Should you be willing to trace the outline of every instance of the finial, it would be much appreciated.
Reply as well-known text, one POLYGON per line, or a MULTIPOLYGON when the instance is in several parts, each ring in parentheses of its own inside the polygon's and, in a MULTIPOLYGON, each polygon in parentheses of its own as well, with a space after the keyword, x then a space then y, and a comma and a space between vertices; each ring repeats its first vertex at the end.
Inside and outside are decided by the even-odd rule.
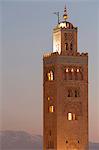
POLYGON ((63 17, 66 22, 66 18, 67 20, 68 18, 66 7, 66 3, 65 5, 63 17))

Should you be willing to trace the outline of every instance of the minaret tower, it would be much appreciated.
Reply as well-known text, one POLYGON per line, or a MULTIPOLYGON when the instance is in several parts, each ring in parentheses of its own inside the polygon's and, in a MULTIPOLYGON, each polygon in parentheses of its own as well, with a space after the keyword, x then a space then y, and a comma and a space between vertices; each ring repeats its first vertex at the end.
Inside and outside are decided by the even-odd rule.
POLYGON ((43 149, 46 150, 88 150, 88 54, 86 53, 82 53, 78 52, 77 41, 77 27, 74 27, 73 24, 67 21, 68 17, 67 13, 66 6, 65 6, 63 18, 64 18, 64 21, 58 23, 56 27, 53 30, 53 52, 44 55, 43 58, 43 105, 44 103, 43 112, 44 122, 43 126, 44 136, 44 140, 43 149))

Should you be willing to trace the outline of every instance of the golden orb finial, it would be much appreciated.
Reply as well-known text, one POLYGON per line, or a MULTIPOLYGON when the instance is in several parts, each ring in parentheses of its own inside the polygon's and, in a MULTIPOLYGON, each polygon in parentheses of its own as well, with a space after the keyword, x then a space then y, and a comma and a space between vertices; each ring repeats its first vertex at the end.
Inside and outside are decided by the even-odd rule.
POLYGON ((66 19, 68 19, 67 10, 66 9, 66 5, 65 5, 63 17, 66 22, 66 19))

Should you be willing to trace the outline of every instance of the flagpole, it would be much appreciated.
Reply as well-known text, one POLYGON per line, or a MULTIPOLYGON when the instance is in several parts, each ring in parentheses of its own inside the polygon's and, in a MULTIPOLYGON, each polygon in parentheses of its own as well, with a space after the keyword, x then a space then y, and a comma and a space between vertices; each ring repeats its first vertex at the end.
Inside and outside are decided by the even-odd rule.
POLYGON ((56 14, 58 18, 58 25, 59 23, 59 12, 54 12, 55 16, 56 14))

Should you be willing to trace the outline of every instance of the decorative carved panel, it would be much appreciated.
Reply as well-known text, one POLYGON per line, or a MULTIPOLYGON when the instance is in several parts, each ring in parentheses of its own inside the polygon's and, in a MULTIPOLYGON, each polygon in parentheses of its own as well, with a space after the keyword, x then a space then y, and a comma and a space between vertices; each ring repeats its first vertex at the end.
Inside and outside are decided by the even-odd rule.
POLYGON ((65 33, 64 35, 65 41, 72 41, 72 37, 73 39, 72 34, 73 33, 65 33))
POLYGON ((67 101, 69 102, 66 102, 64 109, 65 113, 67 114, 69 112, 76 114, 78 116, 82 115, 82 103, 80 102, 75 102, 71 101, 73 102, 67 101))

